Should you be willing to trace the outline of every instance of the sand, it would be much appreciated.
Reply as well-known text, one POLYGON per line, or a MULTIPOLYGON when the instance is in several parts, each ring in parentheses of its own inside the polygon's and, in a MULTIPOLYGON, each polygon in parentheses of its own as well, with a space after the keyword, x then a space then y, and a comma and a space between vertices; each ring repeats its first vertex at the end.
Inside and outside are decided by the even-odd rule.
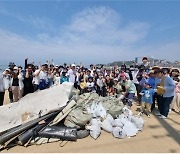
MULTIPOLYGON (((154 152, 163 153, 180 153, 180 115, 175 112, 170 112, 168 119, 160 119, 156 116, 152 115, 151 118, 147 118, 146 115, 143 115, 143 119, 145 120, 145 126, 142 132, 140 132, 134 137, 122 139, 113 138, 112 134, 103 131, 100 137, 96 140, 92 139, 90 136, 84 139, 80 139, 75 142, 62 142, 64 143, 59 142, 51 143, 40 145, 35 145, 27 147, 16 146, 8 150, 4 150, 1 152, 12 153, 67 153, 111 153, 127 153, 131 152, 136 153, 156 153, 154 152), (60 146, 66 144, 62 147, 60 146)), ((9 103, 8 94, 6 92, 5 99, 5 104, 9 103)), ((134 105, 132 110, 134 114, 138 113, 136 110, 138 106, 134 105)))

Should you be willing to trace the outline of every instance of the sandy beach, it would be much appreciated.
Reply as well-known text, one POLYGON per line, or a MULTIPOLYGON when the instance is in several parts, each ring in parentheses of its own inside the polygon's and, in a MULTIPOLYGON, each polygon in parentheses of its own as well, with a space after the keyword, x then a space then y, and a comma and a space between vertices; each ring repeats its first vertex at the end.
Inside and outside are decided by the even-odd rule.
MULTIPOLYGON (((84 139, 80 139, 75 142, 68 142, 61 148, 61 142, 50 143, 41 145, 35 145, 27 147, 17 146, 12 148, 8 150, 4 150, 1 152, 10 153, 60 153, 64 152, 71 153, 95 153, 93 152, 102 153, 110 153, 108 152, 117 153, 131 152, 136 153, 147 153, 151 152, 152 153, 156 152, 161 153, 180 153, 180 115, 175 112, 170 112, 168 119, 164 120, 165 119, 160 119, 156 116, 152 115, 151 118, 147 118, 146 115, 143 115, 143 119, 145 120, 145 125, 143 131, 138 133, 137 136, 129 138, 121 139, 114 138, 112 135, 102 130, 100 137, 96 140, 90 137, 90 136, 84 139)), ((5 104, 9 104, 8 92, 6 92, 5 97, 5 104)), ((132 108, 134 114, 139 113, 135 110, 140 107, 134 104, 133 109, 132 108)))

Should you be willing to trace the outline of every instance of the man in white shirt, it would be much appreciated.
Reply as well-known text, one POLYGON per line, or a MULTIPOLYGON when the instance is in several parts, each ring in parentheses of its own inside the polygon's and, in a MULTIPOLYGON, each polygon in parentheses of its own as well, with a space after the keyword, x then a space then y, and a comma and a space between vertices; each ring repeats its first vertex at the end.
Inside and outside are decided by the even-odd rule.
POLYGON ((75 83, 76 79, 76 75, 75 64, 72 64, 70 69, 68 70, 67 75, 69 79, 69 82, 74 83, 75 83))
POLYGON ((46 64, 42 65, 42 67, 38 70, 37 70, 33 73, 34 79, 33 77, 34 91, 36 91, 37 90, 39 85, 42 81, 47 82, 48 80, 47 71, 46 67, 47 69, 47 65, 46 64))

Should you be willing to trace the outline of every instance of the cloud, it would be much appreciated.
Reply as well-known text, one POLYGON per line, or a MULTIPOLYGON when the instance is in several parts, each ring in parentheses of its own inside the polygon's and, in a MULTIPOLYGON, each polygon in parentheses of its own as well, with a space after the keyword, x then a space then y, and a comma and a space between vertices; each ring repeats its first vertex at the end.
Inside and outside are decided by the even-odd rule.
POLYGON ((53 25, 52 26, 52 22, 51 19, 50 19, 46 17, 39 17, 31 15, 31 14, 26 16, 21 14, 14 13, 3 8, 0 8, 0 14, 2 14, 9 17, 12 17, 18 20, 19 21, 29 25, 29 24, 35 28, 42 31, 54 32, 55 29, 53 25))
MULTIPOLYGON (((135 58, 133 57, 148 55, 150 54, 157 58, 161 57, 173 60, 179 55, 178 51, 180 47, 180 41, 172 43, 171 42, 164 44, 145 46, 135 47, 136 43, 146 38, 149 32, 150 26, 149 24, 141 21, 132 21, 125 19, 121 16, 114 10, 108 7, 101 6, 99 7, 87 8, 76 14, 72 16, 72 20, 59 31, 56 36, 52 37, 48 32, 38 33, 37 32, 36 39, 28 39, 20 35, 15 34, 1 29, 0 32, 0 47, 1 45, 0 54, 1 54, 0 61, 4 63, 8 63, 10 61, 15 61, 23 63, 24 58, 29 57, 30 60, 36 62, 41 61, 45 62, 47 60, 54 59, 55 63, 59 64, 64 62, 71 63, 75 62, 77 63, 82 62, 86 65, 92 63, 108 63, 113 61, 122 60, 130 60, 135 58), (168 53, 171 51, 173 54, 168 53)), ((31 23, 35 26, 42 25, 39 27, 43 27, 49 24, 49 27, 53 27, 48 20, 42 20, 38 17, 34 17, 30 16, 26 19, 16 16, 20 20, 31 23)))
POLYGON ((102 7, 87 8, 82 11, 74 16, 70 24, 70 25, 67 26, 65 35, 69 40, 74 41, 78 41, 82 40, 83 42, 86 41, 90 43, 95 43, 114 44, 125 44, 134 43, 144 38, 147 34, 150 26, 146 23, 134 21, 135 22, 131 21, 125 25, 122 24, 123 20, 123 18, 114 10, 108 7, 100 6, 102 7))

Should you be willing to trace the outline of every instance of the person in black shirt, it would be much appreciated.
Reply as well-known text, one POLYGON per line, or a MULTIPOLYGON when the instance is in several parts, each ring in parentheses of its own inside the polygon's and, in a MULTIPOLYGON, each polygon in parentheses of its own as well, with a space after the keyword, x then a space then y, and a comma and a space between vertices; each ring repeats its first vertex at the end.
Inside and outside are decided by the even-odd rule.
POLYGON ((30 93, 33 93, 34 91, 33 82, 32 84, 33 77, 32 64, 28 64, 26 70, 24 80, 24 96, 30 93))

